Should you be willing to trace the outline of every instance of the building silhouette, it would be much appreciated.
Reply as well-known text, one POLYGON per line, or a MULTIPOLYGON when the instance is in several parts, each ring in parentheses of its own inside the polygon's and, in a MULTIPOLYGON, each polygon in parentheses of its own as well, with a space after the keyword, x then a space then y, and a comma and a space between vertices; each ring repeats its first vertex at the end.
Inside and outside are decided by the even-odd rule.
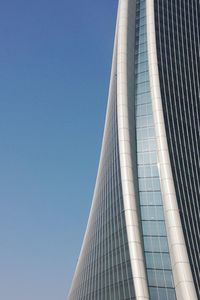
POLYGON ((200 300, 200 146, 200 62, 199 58, 200 46, 200 0, 120 0, 118 10, 109 94, 102 148, 91 210, 81 251, 69 294, 68 300, 126 300, 132 299, 171 300, 200 300))

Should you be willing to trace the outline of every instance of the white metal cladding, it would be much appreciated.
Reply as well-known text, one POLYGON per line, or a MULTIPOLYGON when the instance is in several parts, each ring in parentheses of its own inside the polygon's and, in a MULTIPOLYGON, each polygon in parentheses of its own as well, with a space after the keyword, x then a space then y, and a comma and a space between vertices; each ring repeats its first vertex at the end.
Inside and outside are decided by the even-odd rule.
POLYGON ((135 189, 134 168, 134 164, 133 153, 136 153, 136 149, 134 149, 134 131, 130 124, 136 123, 132 120, 133 116, 133 97, 134 93, 133 89, 134 75, 134 46, 136 2, 133 0, 121 0, 119 3, 118 38, 117 65, 117 99, 118 121, 119 150, 122 184, 122 188, 125 214, 127 231, 133 278, 136 296, 136 299, 149 299, 144 259, 138 215, 139 215, 135 189))
POLYGON ((172 265, 173 276, 174 278, 177 300, 197 300, 196 291, 194 285, 190 266, 180 219, 174 184, 170 162, 164 119, 161 97, 158 68, 156 44, 155 29, 154 6, 154 0, 149 0, 146 2, 147 14, 147 32, 148 52, 149 70, 152 101, 155 128, 157 145, 159 167, 161 183, 161 190, 163 198, 163 202, 165 217, 168 239, 170 253, 172 265))

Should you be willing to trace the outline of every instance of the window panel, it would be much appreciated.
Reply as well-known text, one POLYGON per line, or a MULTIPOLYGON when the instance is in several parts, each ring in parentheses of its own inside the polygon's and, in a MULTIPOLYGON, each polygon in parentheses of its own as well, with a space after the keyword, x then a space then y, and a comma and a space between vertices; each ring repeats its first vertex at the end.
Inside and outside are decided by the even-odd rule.
POLYGON ((168 247, 166 238, 162 237, 144 237, 144 241, 145 251, 152 252, 168 252, 168 247))
POLYGON ((147 268, 158 269, 166 269, 170 270, 171 269, 171 265, 170 258, 168 253, 155 253, 145 252, 145 255, 147 264, 147 268))
POLYGON ((163 210, 162 206, 141 206, 141 216, 142 220, 162 220, 164 219, 163 210))
POLYGON ((166 236, 166 234, 165 223, 162 221, 143 221, 142 224, 143 231, 143 235, 160 236, 166 236))

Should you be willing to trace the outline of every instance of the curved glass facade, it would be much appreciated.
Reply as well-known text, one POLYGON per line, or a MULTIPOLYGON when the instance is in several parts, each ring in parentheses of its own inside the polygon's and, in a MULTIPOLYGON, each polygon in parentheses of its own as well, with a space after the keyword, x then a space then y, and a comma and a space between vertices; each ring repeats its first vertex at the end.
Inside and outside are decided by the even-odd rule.
POLYGON ((117 23, 109 97, 102 149, 91 211, 80 255, 69 295, 68 300, 188 300, 188 294, 192 300, 197 300, 194 282, 200 300, 200 153, 200 65, 199 54, 200 36, 199 32, 200 12, 200 0, 119 0, 119 10, 117 23), (190 265, 193 273, 194 283, 191 274, 190 265), (185 237, 186 246, 184 242, 183 232, 185 237))
POLYGON ((200 298, 200 61, 199 57, 200 43, 200 4, 199 0, 177 0, 169 1, 155 0, 155 11, 156 33, 158 60, 159 74, 163 107, 171 163, 176 192, 183 229, 194 280, 199 300, 200 298))
POLYGON ((99 171, 93 204, 86 235, 77 268, 74 278, 69 300, 107 300, 111 299, 120 300, 131 300, 135 298, 129 252, 122 195, 121 178, 119 162, 119 152, 117 122, 117 114, 116 87, 117 81, 115 76, 112 84, 113 86, 110 105, 109 103, 107 124, 104 135, 105 142, 103 148, 101 165, 99 171))
POLYGON ((135 58, 135 93, 137 150, 138 181, 139 185, 139 200, 141 216, 142 232, 144 243, 144 249, 149 290, 150 299, 155 300, 172 300, 176 299, 170 260, 164 217, 159 175, 157 162, 156 143, 153 119, 148 66, 148 62, 146 30, 146 16, 145 11, 146 1, 137 1, 136 16, 136 35, 135 58))

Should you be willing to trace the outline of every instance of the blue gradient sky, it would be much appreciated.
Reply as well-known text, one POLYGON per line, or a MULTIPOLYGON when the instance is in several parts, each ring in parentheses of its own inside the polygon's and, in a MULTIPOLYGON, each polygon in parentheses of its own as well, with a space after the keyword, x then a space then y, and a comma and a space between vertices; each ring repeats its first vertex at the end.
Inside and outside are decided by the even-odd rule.
POLYGON ((117 0, 80 0, 76 1, 62 0, 0 0, 0 7, 0 300, 65 300, 81 245, 90 206, 95 181, 102 135, 109 79, 117 3, 117 0))

